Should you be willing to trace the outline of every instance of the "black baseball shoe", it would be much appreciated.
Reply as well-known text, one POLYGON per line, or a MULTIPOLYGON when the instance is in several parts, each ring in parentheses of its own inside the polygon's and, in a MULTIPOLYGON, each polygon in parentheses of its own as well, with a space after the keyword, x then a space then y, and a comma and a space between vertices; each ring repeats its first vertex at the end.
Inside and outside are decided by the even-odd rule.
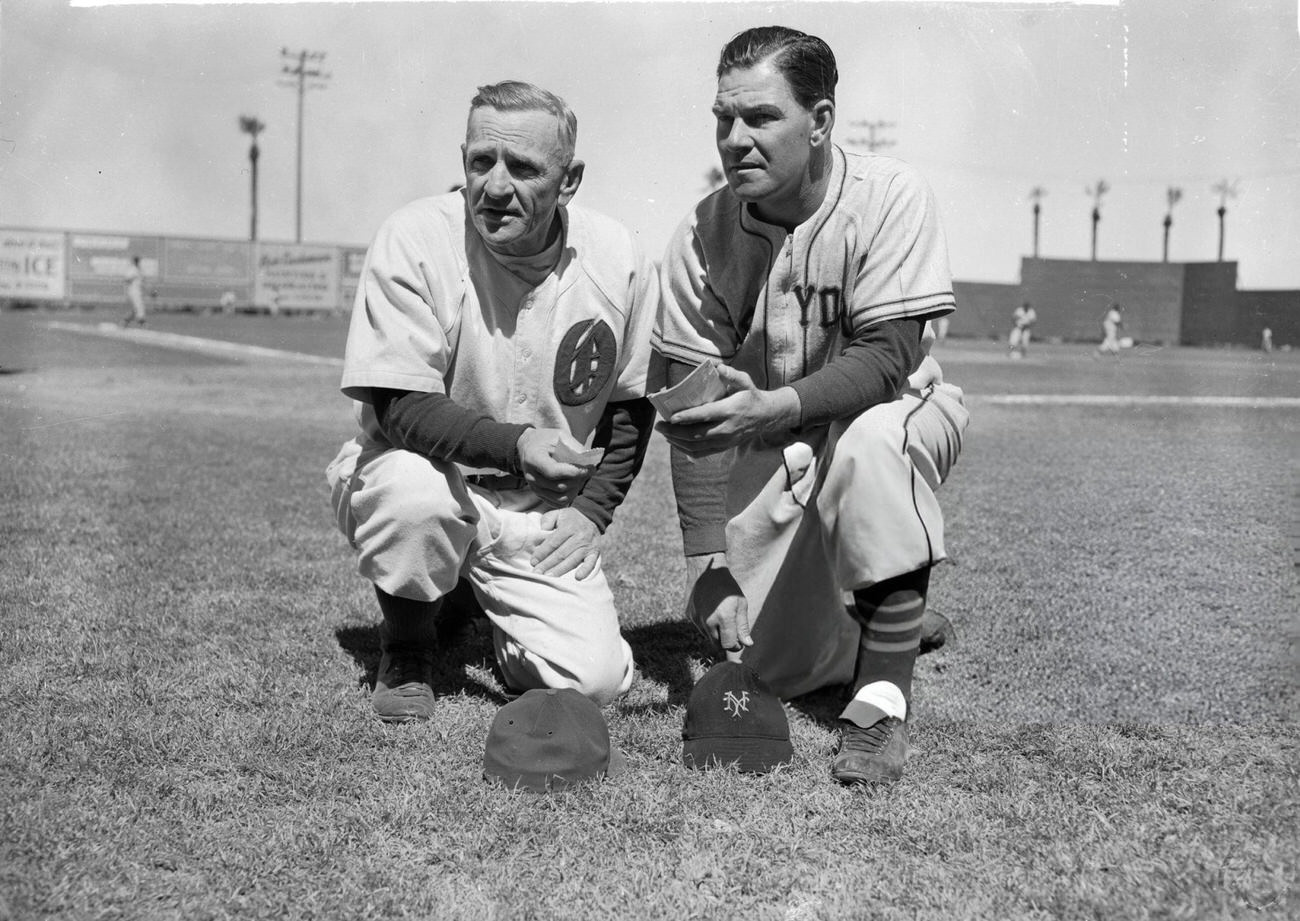
POLYGON ((435 699, 432 687, 433 665, 433 649, 416 645, 396 645, 383 649, 371 702, 378 716, 386 722, 397 723, 428 719, 433 715, 435 699))
POLYGON ((893 783, 901 778, 910 748, 906 722, 893 717, 886 717, 864 729, 847 720, 839 720, 840 737, 831 770, 834 779, 843 784, 860 784, 893 783))

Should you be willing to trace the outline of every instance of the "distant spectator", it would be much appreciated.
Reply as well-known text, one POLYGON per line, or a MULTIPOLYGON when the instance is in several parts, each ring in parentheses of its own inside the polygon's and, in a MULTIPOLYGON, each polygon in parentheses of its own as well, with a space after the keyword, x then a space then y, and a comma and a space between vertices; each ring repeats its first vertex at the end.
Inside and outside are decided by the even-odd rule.
POLYGON ((1118 335, 1119 331, 1123 326, 1121 305, 1114 302, 1102 319, 1103 339, 1097 349, 1097 355, 1111 354, 1118 358, 1121 346, 1118 335))
POLYGON ((1009 338, 1010 357, 1014 359, 1024 358, 1031 338, 1032 325, 1037 321, 1036 312, 1029 302, 1025 302, 1013 312, 1013 325, 1009 338))
POLYGON ((143 327, 146 323, 146 312, 143 297, 143 274, 141 268, 141 260, 139 256, 133 256, 124 278, 127 299, 130 312, 123 320, 123 327, 129 327, 133 322, 143 327))
POLYGON ((1266 353, 1271 353, 1273 349, 1272 333, 1271 328, 1267 327, 1263 328, 1261 336, 1261 348, 1266 353))
POLYGON ((226 290, 220 297, 220 308, 223 313, 232 312, 236 306, 237 298, 234 292, 230 290, 226 290))

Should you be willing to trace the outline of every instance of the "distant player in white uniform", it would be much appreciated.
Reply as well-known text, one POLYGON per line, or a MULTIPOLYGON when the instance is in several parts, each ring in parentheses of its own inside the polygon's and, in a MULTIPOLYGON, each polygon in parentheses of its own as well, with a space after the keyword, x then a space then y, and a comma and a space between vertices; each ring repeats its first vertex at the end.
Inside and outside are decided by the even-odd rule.
POLYGON ((445 596, 465 578, 493 625, 496 658, 510 690, 573 687, 602 705, 628 689, 633 676, 632 652, 622 637, 600 554, 601 537, 640 466, 652 427, 652 409, 644 397, 658 279, 630 232, 612 220, 570 204, 583 176, 584 163, 574 158, 577 120, 562 99, 527 83, 505 82, 480 88, 471 105, 463 153, 465 189, 412 202, 384 221, 367 252, 348 335, 341 390, 355 401, 362 434, 347 443, 326 471, 339 526, 357 551, 360 573, 374 583, 380 606, 382 655, 372 701, 381 718, 394 722, 430 717, 434 708, 431 674, 435 618, 445 596))
POLYGON ((129 326, 134 323, 143 327, 146 323, 146 310, 143 298, 143 273, 141 267, 141 258, 134 255, 124 277, 125 288, 128 305, 130 311, 122 321, 123 326, 129 326))
POLYGON ((1113 303, 1102 318, 1103 339, 1097 348, 1097 355, 1110 354, 1119 358, 1121 348, 1119 332, 1123 325, 1121 306, 1117 303, 1113 303))
POLYGON ((728 185, 702 200, 678 229, 661 269, 662 305, 656 332, 656 374, 675 386, 700 363, 717 362, 728 396, 675 414, 660 426, 672 446, 673 475, 691 588, 687 612, 731 658, 742 658, 784 698, 852 680, 853 698, 843 712, 831 774, 842 783, 888 782, 900 777, 909 748, 906 723, 931 567, 945 557, 943 521, 934 493, 957 457, 967 419, 960 390, 942 383, 938 363, 928 355, 931 320, 955 309, 945 243, 930 189, 912 168, 891 158, 851 154, 832 144, 837 73, 833 54, 822 40, 782 27, 764 27, 736 35, 723 49, 717 71, 716 140, 728 185))
POLYGON ((1032 336, 1032 328, 1037 318, 1036 312, 1029 302, 1024 302, 1021 306, 1017 307, 1013 313, 1013 326, 1009 335, 1009 347, 1010 357, 1014 359, 1024 359, 1032 336))

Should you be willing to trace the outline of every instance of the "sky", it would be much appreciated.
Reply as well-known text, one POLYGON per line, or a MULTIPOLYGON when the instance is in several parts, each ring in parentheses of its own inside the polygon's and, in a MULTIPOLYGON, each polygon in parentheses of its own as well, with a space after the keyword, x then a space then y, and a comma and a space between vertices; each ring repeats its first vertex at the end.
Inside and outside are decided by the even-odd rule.
POLYGON ((1103 180, 1098 259, 1160 260, 1168 190, 1176 187, 1170 260, 1213 261, 1219 241, 1217 184, 1228 181, 1225 258, 1238 261, 1242 288, 1300 288, 1300 38, 1296 0, 1108 0, 1099 3, 807 2, 420 2, 71 5, 67 0, 0 0, 0 226, 247 239, 250 214, 249 136, 238 129, 241 114, 260 118, 259 237, 286 242, 295 239, 298 92, 282 83, 282 50, 324 52, 317 66, 329 76, 303 98, 302 241, 365 246, 385 215, 411 200, 458 183, 467 106, 478 84, 524 79, 563 95, 579 117, 578 153, 587 167, 576 202, 624 221, 654 257, 707 187, 706 173, 717 163, 711 114, 717 53, 732 35, 752 25, 782 24, 821 36, 840 62, 835 141, 863 151, 867 122, 881 122, 879 152, 917 165, 937 192, 956 279, 1013 283, 1033 245, 1032 189, 1041 188, 1040 256, 1088 259, 1094 187, 1103 180))

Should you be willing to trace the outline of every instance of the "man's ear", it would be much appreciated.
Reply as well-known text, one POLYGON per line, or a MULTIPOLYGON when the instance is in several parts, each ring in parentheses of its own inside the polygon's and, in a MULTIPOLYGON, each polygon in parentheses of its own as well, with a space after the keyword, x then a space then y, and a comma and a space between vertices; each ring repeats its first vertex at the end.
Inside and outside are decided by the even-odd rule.
POLYGON ((562 205, 567 205, 575 195, 582 181, 585 165, 581 160, 573 159, 565 172, 561 184, 558 202, 562 205))
POLYGON ((816 147, 829 143, 831 134, 835 121, 835 103, 829 99, 823 99, 815 103, 811 110, 811 115, 813 124, 809 140, 811 146, 816 147))

